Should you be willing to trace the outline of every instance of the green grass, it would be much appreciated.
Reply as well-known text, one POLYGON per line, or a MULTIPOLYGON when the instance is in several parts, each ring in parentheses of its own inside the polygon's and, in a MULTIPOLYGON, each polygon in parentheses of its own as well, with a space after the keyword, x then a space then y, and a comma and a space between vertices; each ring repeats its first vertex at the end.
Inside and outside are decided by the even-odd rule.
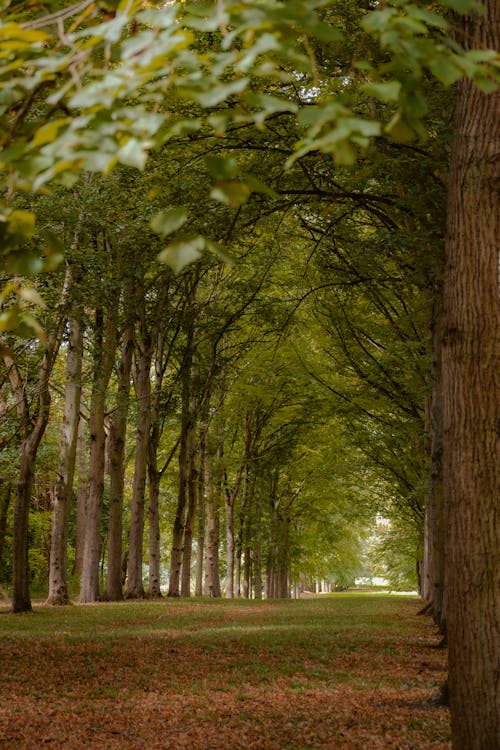
POLYGON ((405 620, 395 617, 403 601, 412 602, 417 598, 411 596, 394 598, 385 594, 340 593, 313 599, 295 600, 254 601, 196 598, 135 601, 86 605, 74 604, 67 607, 50 607, 35 605, 33 612, 19 615, 8 612, 7 608, 0 609, 0 638, 68 639, 96 641, 127 637, 145 637, 164 634, 211 641, 215 647, 228 638, 246 641, 250 644, 254 641, 275 643, 279 633, 279 641, 291 640, 295 643, 308 638, 313 631, 319 637, 325 626, 337 634, 371 630, 388 632, 405 628, 405 620))
POLYGON ((444 676, 444 655, 432 647, 438 639, 428 619, 415 616, 420 606, 417 597, 346 593, 294 601, 256 601, 206 599, 138 601, 57 607, 36 606, 31 614, 0 613, 0 648, 3 699, 0 703, 0 744, 10 750, 37 747, 38 738, 44 730, 53 749, 105 748, 99 739, 104 731, 117 741, 108 748, 175 748, 231 750, 244 746, 273 750, 332 747, 347 748, 371 747, 363 737, 372 732, 372 743, 383 733, 385 747, 448 748, 449 724, 446 711, 432 706, 444 676), (161 744, 166 722, 172 735, 172 744, 161 744), (50 717, 39 711, 41 706, 50 707, 50 717), (227 724, 226 740, 218 735, 227 724), (408 745, 398 744, 403 733, 408 745), (81 734, 69 735, 77 725, 81 734), (136 723, 135 715, 148 717, 136 723))

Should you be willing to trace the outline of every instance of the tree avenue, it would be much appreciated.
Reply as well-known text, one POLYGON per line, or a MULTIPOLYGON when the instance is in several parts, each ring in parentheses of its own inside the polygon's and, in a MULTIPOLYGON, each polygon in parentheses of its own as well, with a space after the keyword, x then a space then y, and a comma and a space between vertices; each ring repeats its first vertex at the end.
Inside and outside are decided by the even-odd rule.
POLYGON ((447 0, 444 8, 400 1, 386 4, 320 2, 120 3, 112 9, 89 2, 4 3, 0 25, 0 241, 0 585, 11 588, 14 613, 31 610, 31 590, 51 604, 150 597, 207 596, 287 598, 309 588, 344 586, 389 558, 388 576, 417 587, 449 647, 449 687, 454 750, 492 750, 500 733, 498 710, 498 358, 498 201, 494 186, 499 136, 498 3, 447 0), (392 524, 382 543, 374 542, 373 528, 384 517, 392 524))

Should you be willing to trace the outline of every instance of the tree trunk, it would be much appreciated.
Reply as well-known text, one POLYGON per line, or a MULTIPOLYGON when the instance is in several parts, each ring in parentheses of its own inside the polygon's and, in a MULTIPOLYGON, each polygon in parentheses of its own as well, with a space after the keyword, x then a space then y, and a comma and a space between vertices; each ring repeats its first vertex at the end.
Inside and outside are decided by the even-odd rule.
POLYGON ((225 591, 226 598, 233 598, 234 594, 234 501, 232 497, 226 494, 225 512, 226 524, 226 568, 225 591))
POLYGON ((0 569, 1 569, 7 524, 7 518, 11 500, 12 490, 12 483, 8 481, 2 486, 2 492, 0 496, 0 569))
MULTIPOLYGON (((52 338, 46 347, 39 373, 38 386, 39 390, 37 408, 38 414, 35 423, 23 441, 21 455, 20 468, 14 507, 13 530, 13 587, 12 608, 14 612, 23 612, 32 610, 29 589, 30 578, 28 560, 28 524, 30 503, 38 449, 48 422, 50 405, 49 380, 55 360, 60 341, 52 338)), ((30 422, 28 412, 24 421, 26 431, 30 422)))
POLYGON ((116 327, 118 306, 116 303, 108 312, 104 342, 102 338, 102 319, 99 312, 96 316, 96 344, 94 368, 94 379, 91 398, 90 413, 90 446, 89 491, 87 503, 87 512, 80 597, 82 604, 99 601, 99 567, 101 548, 101 522, 103 502, 105 451, 105 428, 104 424, 106 392, 114 361, 117 339, 116 327))
POLYGON ((123 599, 122 580, 122 564, 123 504, 125 457, 125 449, 129 403, 132 359, 134 343, 134 335, 133 326, 129 325, 125 330, 123 337, 119 379, 117 391, 117 403, 110 427, 108 452, 110 485, 109 494, 108 552, 107 561, 107 580, 104 598, 109 601, 118 601, 123 599))
POLYGON ((151 386, 150 373, 153 350, 151 337, 144 332, 140 344, 140 353, 137 364, 136 391, 138 406, 135 459, 129 540, 129 556, 128 561, 126 598, 144 598, 143 575, 142 577, 144 520, 145 491, 147 471, 151 416, 151 386))
POLYGON ((74 572, 81 575, 83 568, 83 556, 85 537, 85 531, 87 511, 88 489, 89 478, 88 467, 88 452, 85 422, 80 416, 77 441, 77 467, 78 475, 76 495, 76 543, 74 572))
POLYGON ((205 567, 205 579, 204 592, 205 596, 221 598, 221 591, 219 567, 219 551, 220 529, 219 506, 218 499, 214 494, 214 483, 218 493, 222 488, 222 481, 213 483, 211 468, 207 467, 206 496, 206 544, 205 567))
POLYGON ((47 603, 53 605, 64 605, 69 603, 69 595, 67 585, 67 547, 77 443, 80 408, 81 384, 83 349, 83 331, 80 321, 72 317, 69 322, 69 335, 67 355, 64 410, 61 428, 59 463, 55 481, 49 571, 49 587, 47 603))
POLYGON ((261 488, 259 483, 255 489, 255 541, 253 555, 254 581, 254 595, 256 600, 262 600, 262 511, 261 488))
POLYGON ((443 635, 445 631, 444 547, 443 510, 442 454, 443 448, 443 424, 441 382, 442 377, 441 354, 441 333, 440 326, 442 299, 442 291, 440 283, 434 291, 435 298, 432 325, 431 393, 428 419, 430 435, 430 492, 425 511, 424 526, 424 562, 422 578, 422 597, 431 604, 433 617, 443 635))
MULTIPOLYGON (((194 531, 194 526, 197 504, 197 491, 198 475, 196 465, 195 438, 195 429, 193 423, 190 430, 188 446, 188 469, 187 488, 188 504, 184 535, 181 586, 181 596, 185 597, 189 597, 191 592, 191 568, 192 546, 194 531)), ((194 406, 192 405, 192 414, 194 411, 194 406)))
POLYGON ((201 428, 199 442, 198 492, 197 535, 196 583, 195 584, 195 596, 203 596, 203 566, 205 547, 206 515, 205 500, 206 486, 205 488, 206 446, 207 430, 205 421, 203 421, 201 428))
MULTIPOLYGON (((444 426, 443 471, 448 590, 447 625, 449 648, 449 687, 452 718, 452 747, 457 750, 490 750, 498 746, 500 734, 500 713, 498 709, 500 648, 500 564, 500 544, 498 523, 500 432, 500 326, 498 244, 500 233, 500 214, 497 194, 500 147, 500 92, 488 95, 476 90, 468 80, 459 84, 450 171, 443 314, 443 422, 444 426)), ((464 20, 464 36, 468 46, 499 49, 500 3, 490 1, 485 4, 485 12, 464 20)))
POLYGON ((177 505, 173 528, 172 541, 170 561, 168 597, 178 597, 180 594, 180 580, 183 550, 186 508, 187 500, 187 487, 189 471, 189 462, 188 458, 189 442, 189 437, 191 429, 189 419, 189 415, 185 414, 183 420, 181 427, 181 434, 179 452, 179 471, 177 505))

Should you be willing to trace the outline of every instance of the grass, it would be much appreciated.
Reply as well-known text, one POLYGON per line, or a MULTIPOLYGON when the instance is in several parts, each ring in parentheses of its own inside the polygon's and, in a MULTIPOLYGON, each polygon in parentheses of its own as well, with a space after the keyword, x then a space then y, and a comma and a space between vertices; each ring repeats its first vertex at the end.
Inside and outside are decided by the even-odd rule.
POLYGON ((24 615, 0 614, 0 656, 2 671, 0 694, 0 748, 38 748, 43 745, 68 750, 79 748, 189 748, 193 750, 222 750, 243 747, 264 750, 319 748, 424 750, 449 748, 449 715, 435 700, 445 676, 444 654, 435 648, 438 638, 428 620, 416 616, 420 602, 414 597, 344 593, 295 601, 263 601, 196 599, 107 603, 56 608, 36 607, 33 613, 24 615))

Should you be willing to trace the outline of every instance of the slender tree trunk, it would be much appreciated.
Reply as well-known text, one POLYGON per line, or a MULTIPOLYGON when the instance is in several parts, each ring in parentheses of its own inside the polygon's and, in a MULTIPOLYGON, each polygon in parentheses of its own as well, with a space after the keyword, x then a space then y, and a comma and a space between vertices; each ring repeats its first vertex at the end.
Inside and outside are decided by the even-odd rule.
POLYGON ((69 603, 69 595, 67 585, 67 550, 70 512, 71 506, 77 443, 80 407, 83 348, 83 331, 80 321, 73 317, 69 321, 69 332, 66 373, 64 410, 61 429, 59 464, 55 480, 49 571, 49 589, 47 603, 54 605, 64 605, 69 603))
POLYGON ((85 531, 87 511, 88 487, 89 480, 88 465, 88 449, 87 445, 85 421, 80 417, 77 441, 77 467, 78 475, 76 497, 76 538, 75 561, 74 572, 81 575, 83 568, 83 556, 85 537, 85 531))
POLYGON ((140 354, 137 364, 137 390, 138 412, 136 439, 135 462, 129 536, 129 553, 126 598, 140 598, 144 596, 143 578, 142 574, 145 495, 151 416, 151 386, 150 373, 153 350, 151 337, 143 331, 140 354))
POLYGON ((225 591, 226 598, 234 598, 234 499, 230 496, 226 495, 225 511, 226 525, 226 568, 225 591))
MULTIPOLYGON (((26 435, 23 440, 21 452, 20 468, 14 507, 13 532, 13 587, 12 608, 14 612, 23 612, 32 610, 29 589, 30 578, 28 560, 28 527, 29 511, 38 449, 48 423, 50 404, 49 381, 59 346, 62 322, 59 333, 48 338, 38 377, 37 419, 32 426, 27 403, 23 419, 26 435)), ((17 375, 16 380, 21 383, 15 363, 9 362, 17 375)), ((21 393, 20 398, 25 398, 21 393)))
POLYGON ((222 486, 222 480, 213 481, 211 468, 207 467, 206 498, 206 525, 207 529, 206 542, 205 569, 205 581, 204 592, 205 596, 221 598, 221 591, 219 565, 220 518, 218 498, 215 496, 214 491, 220 493, 222 486))
POLYGON ((206 517, 206 509, 205 505, 206 495, 205 479, 206 461, 206 448, 207 430, 205 421, 203 421, 200 432, 199 445, 198 491, 197 536, 196 582, 195 585, 195 596, 203 596, 203 566, 205 547, 206 517))
POLYGON ((160 563, 160 524, 159 507, 160 485, 160 474, 155 465, 151 465, 151 460, 148 467, 149 487, 148 518, 149 546, 148 598, 157 598, 161 597, 160 563))
MULTIPOLYGON (((189 597, 191 592, 191 568, 192 546, 194 531, 194 527, 197 505, 197 491, 198 475, 196 465, 195 438, 195 429, 193 424, 191 424, 188 445, 188 470, 187 487, 188 503, 184 536, 182 568, 181 587, 181 595, 184 597, 189 597)), ((194 413, 194 405, 191 405, 191 412, 194 413)))
MULTIPOLYGON (((60 345, 66 318, 62 315, 51 333, 47 337, 38 376, 38 391, 34 418, 30 413, 30 407, 26 397, 25 385, 15 362, 8 353, 4 353, 4 361, 8 370, 8 375, 15 398, 23 437, 21 451, 20 467, 14 506, 13 533, 13 587, 12 608, 14 612, 23 612, 32 610, 29 589, 28 539, 29 511, 38 449, 48 423, 51 399, 49 388, 50 379, 60 345)), ((67 268, 61 296, 61 304, 65 303, 71 280, 71 272, 67 268)))
POLYGON ((0 569, 2 563, 5 540, 8 512, 10 507, 13 484, 8 480, 3 486, 0 496, 0 569))
MULTIPOLYGON (((455 750, 491 750, 498 746, 500 735, 500 714, 498 705, 500 670, 500 557, 499 518, 500 479, 499 465, 500 447, 500 324, 498 243, 500 235, 500 214, 497 194, 500 150, 500 92, 488 95, 476 90, 468 80, 459 84, 450 170, 443 313, 443 422, 444 426, 443 469, 448 599, 447 610, 447 628, 449 647, 449 686, 452 721, 452 745, 455 750)), ((464 20, 464 37, 468 46, 498 49, 500 28, 500 3, 487 0, 484 12, 464 20)))
POLYGON ((158 451, 161 433, 160 424, 160 407, 162 395, 162 386, 165 369, 164 359, 165 339, 162 331, 158 331, 154 364, 155 374, 155 382, 151 402, 151 425, 148 448, 148 487, 149 491, 148 504, 149 563, 148 578, 148 597, 153 598, 161 597, 160 562, 160 517, 159 508, 161 475, 158 465, 158 451))
POLYGON ((173 528, 169 578, 168 597, 176 597, 180 596, 180 580, 183 550, 187 495, 187 487, 189 471, 189 443, 191 428, 188 407, 185 406, 182 420, 179 453, 179 471, 177 505, 173 528))
POLYGON ((256 600, 262 600, 262 560, 262 505, 260 484, 256 482, 255 495, 255 540, 253 557, 254 579, 254 595, 256 600))
POLYGON ((122 581, 122 555, 124 474, 125 470, 125 449, 131 378, 131 371, 134 342, 134 335, 133 326, 129 325, 124 331, 122 347, 116 409, 113 415, 109 435, 109 445, 108 449, 110 485, 109 494, 108 552, 107 559, 107 579, 104 599, 111 601, 118 601, 123 598, 122 581))
POLYGON ((425 511, 424 528, 424 551, 423 582, 423 598, 431 603, 433 617, 441 632, 445 634, 444 542, 443 515, 442 453, 443 449, 443 424, 441 382, 441 334, 440 325, 441 319, 442 291, 439 284, 435 291, 435 297, 432 332, 431 396, 428 421, 430 425, 430 495, 425 511))
POLYGON ((186 340, 184 357, 181 368, 182 390, 182 406, 181 431, 179 453, 179 472, 177 506, 173 529, 170 563, 168 597, 178 597, 180 593, 180 585, 186 517, 186 509, 188 498, 188 487, 190 468, 190 447, 192 439, 193 424, 192 401, 192 385, 194 350, 194 308, 197 280, 189 292, 190 298, 186 322, 186 340))
POLYGON ((90 409, 90 450, 89 487, 80 597, 82 604, 99 601, 99 565, 101 553, 101 522, 103 502, 105 453, 105 428, 104 424, 106 393, 114 361, 118 333, 116 328, 118 305, 114 305, 108 312, 105 336, 102 341, 102 320, 100 314, 96 315, 97 339, 96 344, 94 378, 90 409))

